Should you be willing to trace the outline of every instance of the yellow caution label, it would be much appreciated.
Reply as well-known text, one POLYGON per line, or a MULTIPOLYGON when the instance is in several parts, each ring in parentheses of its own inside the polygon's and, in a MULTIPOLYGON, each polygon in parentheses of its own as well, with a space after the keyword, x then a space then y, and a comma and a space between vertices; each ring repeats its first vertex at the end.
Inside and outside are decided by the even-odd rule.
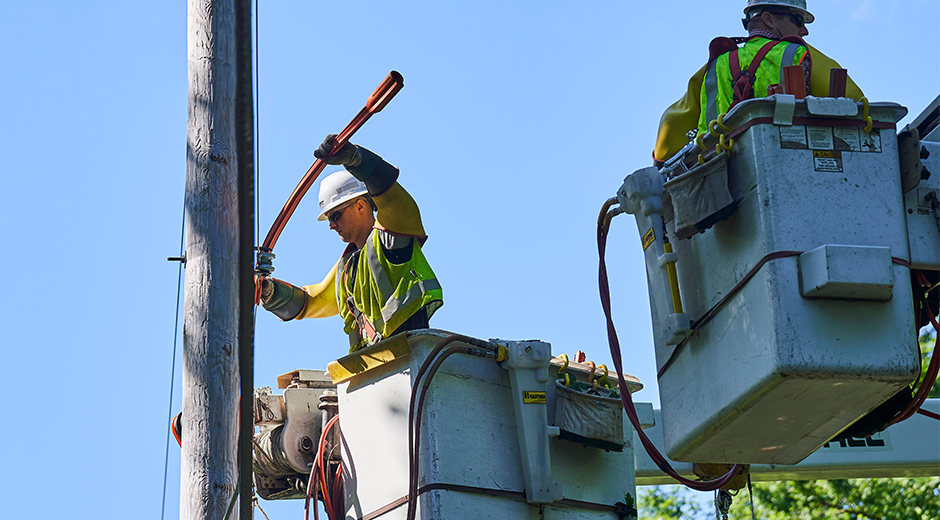
POLYGON ((643 235, 642 240, 643 250, 647 249, 649 245, 653 243, 655 239, 655 236, 653 228, 651 228, 643 235))
POLYGON ((822 172, 843 172, 842 151, 813 150, 814 170, 822 172))
POLYGON ((546 393, 543 391, 523 391, 523 402, 526 404, 546 404, 546 393))

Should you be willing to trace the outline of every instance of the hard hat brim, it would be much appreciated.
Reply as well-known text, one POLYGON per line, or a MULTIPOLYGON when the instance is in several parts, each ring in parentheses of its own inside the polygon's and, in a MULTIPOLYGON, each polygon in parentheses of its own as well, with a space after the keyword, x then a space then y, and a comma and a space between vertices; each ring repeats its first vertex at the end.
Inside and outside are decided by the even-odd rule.
POLYGON ((746 6, 743 13, 747 14, 749 10, 756 8, 767 9, 777 8, 791 10, 800 13, 803 18, 805 23, 812 23, 814 20, 814 16, 810 12, 803 8, 793 5, 774 2, 769 2, 765 3, 761 2, 757 2, 746 6))
POLYGON ((338 199, 322 211, 322 213, 318 216, 317 221, 323 221, 328 220, 328 215, 336 208, 358 197, 361 197, 365 195, 363 192, 359 194, 352 194, 348 196, 338 199))
POLYGON ((367 195, 368 191, 364 183, 356 178, 350 173, 344 170, 340 170, 330 174, 321 181, 318 199, 321 212, 317 219, 321 221, 327 220, 330 213, 338 207, 358 197, 367 195), (325 200, 329 200, 328 204, 325 200))

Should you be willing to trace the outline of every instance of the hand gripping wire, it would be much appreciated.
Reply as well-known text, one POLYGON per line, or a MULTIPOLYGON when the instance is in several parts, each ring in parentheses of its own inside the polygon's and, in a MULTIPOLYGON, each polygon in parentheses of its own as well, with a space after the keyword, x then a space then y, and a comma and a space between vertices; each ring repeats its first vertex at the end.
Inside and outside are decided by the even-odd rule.
MULTIPOLYGON (((401 74, 393 70, 369 97, 365 105, 355 117, 342 131, 336 138, 332 147, 331 154, 339 150, 371 116, 381 111, 403 87, 403 78, 401 74)), ((326 162, 318 158, 311 166, 292 193, 276 218, 259 249, 263 252, 271 252, 287 222, 294 212, 300 201, 326 166, 326 162)))
MULTIPOLYGON (((290 195, 274 221, 258 251, 256 266, 254 304, 259 304, 261 295, 260 277, 269 276, 274 269, 271 262, 274 257, 273 248, 285 226, 306 193, 326 166, 324 159, 317 159, 311 166, 290 195)), ((330 155, 341 149, 355 133, 373 115, 381 111, 404 86, 402 74, 393 70, 368 98, 365 105, 347 126, 335 138, 330 155)))

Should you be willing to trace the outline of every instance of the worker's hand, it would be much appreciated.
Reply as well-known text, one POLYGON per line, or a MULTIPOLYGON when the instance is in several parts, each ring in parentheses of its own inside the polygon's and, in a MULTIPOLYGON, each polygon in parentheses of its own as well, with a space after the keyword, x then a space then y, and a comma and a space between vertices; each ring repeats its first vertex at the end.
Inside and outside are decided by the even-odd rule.
POLYGON ((274 278, 265 276, 261 280, 261 302, 264 309, 273 313, 284 322, 297 318, 304 308, 306 300, 306 294, 303 289, 294 286, 290 284, 274 278))
POLYGON ((261 283, 262 288, 261 291, 261 299, 262 303, 268 303, 273 296, 275 292, 275 283, 271 279, 267 277, 263 277, 261 283))
POLYGON ((335 154, 329 155, 337 136, 336 134, 329 134, 317 150, 313 151, 316 158, 324 160, 328 164, 336 165, 339 164, 349 167, 357 167, 361 162, 361 157, 358 147, 351 143, 345 143, 335 154))

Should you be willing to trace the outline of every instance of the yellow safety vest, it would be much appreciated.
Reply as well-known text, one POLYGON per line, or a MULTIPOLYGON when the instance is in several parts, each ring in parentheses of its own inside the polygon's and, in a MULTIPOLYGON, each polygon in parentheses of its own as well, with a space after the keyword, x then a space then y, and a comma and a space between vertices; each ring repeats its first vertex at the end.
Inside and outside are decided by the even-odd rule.
MULTIPOLYGON (((707 123, 716 120, 718 115, 729 110, 733 99, 732 86, 736 78, 732 77, 729 52, 723 54, 708 64, 701 89, 701 110, 699 115, 698 128, 699 133, 707 131, 707 123)), ((807 48, 799 44, 782 41, 772 47, 758 66, 753 83, 753 97, 765 97, 767 86, 777 83, 783 84, 783 66, 799 65, 807 54, 807 48)), ((746 72, 757 52, 772 39, 754 37, 745 42, 744 46, 738 49, 738 57, 741 70, 746 72)))
POLYGON ((426 306, 428 319, 443 303, 441 286, 422 252, 418 239, 393 235, 394 239, 412 240, 412 251, 410 260, 402 264, 393 264, 386 257, 382 248, 378 229, 373 229, 363 249, 357 250, 352 247, 345 252, 335 279, 336 294, 339 311, 344 320, 346 333, 350 335, 350 353, 386 338, 420 309, 426 306), (372 337, 371 328, 378 336, 372 337))

